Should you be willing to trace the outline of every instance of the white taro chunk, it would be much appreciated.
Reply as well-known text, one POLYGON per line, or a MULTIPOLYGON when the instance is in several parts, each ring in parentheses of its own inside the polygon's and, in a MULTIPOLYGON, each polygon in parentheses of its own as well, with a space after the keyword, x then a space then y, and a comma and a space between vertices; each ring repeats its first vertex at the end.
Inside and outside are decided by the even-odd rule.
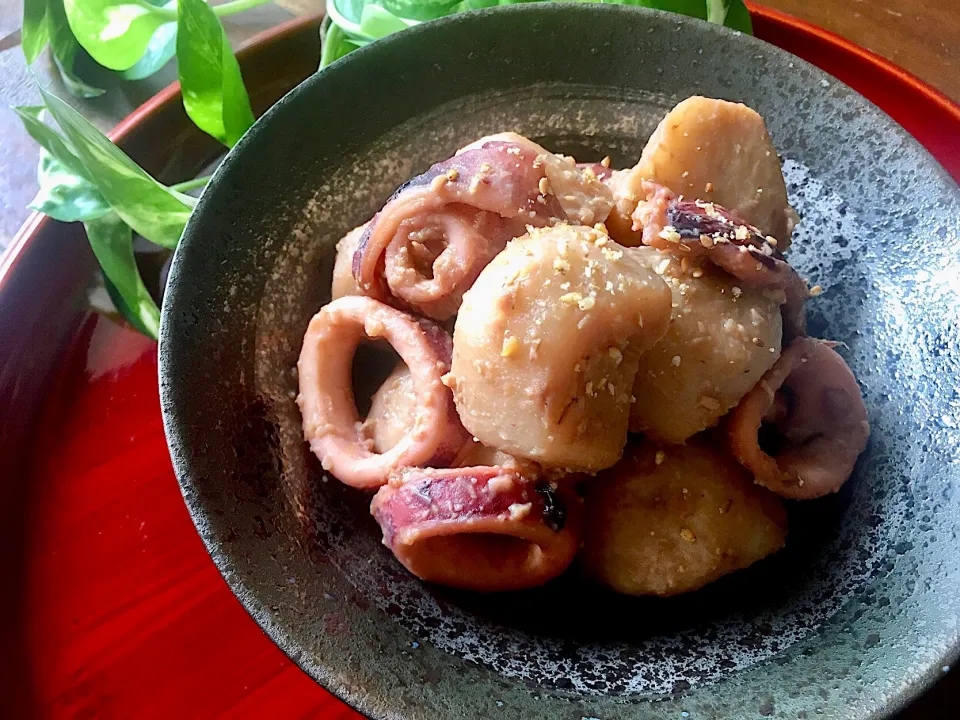
POLYGON ((616 463, 625 444, 631 392, 639 355, 663 336, 670 319, 670 294, 664 282, 641 260, 628 253, 598 229, 563 224, 535 230, 513 241, 485 268, 465 298, 455 325, 452 370, 445 380, 452 389, 463 425, 484 445, 555 468, 592 472, 616 463))
POLYGON ((653 181, 688 199, 698 199, 717 203, 732 211, 765 233, 778 239, 780 251, 786 251, 798 217, 788 203, 785 184, 779 160, 763 119, 757 112, 744 105, 716 99, 694 96, 681 102, 665 116, 647 143, 637 165, 614 182, 618 202, 615 214, 624 222, 624 211, 644 197, 641 181, 653 181))
POLYGON ((698 439, 685 446, 658 447, 650 441, 628 447, 622 461, 586 484, 586 519, 581 557, 586 575, 623 594, 668 596, 695 590, 726 574, 748 566, 783 547, 787 532, 787 517, 779 497, 752 483, 750 475, 724 450, 698 439))
POLYGON ((352 268, 354 255, 362 235, 369 223, 364 223, 347 233, 337 244, 331 291, 331 300, 335 300, 341 297, 350 296, 365 295, 354 278, 352 268))
POLYGON ((783 293, 739 285, 736 279, 704 261, 694 264, 670 254, 644 248, 628 251, 645 259, 670 287, 674 304, 671 324, 664 337, 640 358, 633 390, 635 401, 631 407, 630 430, 665 442, 680 443, 700 431, 716 424, 758 381, 779 358, 782 336, 780 305, 783 293))
POLYGON ((417 410, 417 400, 412 375, 408 367, 401 363, 392 372, 373 396, 370 409, 364 424, 363 431, 373 442, 373 450, 378 453, 383 453, 393 448, 414 427, 417 410))

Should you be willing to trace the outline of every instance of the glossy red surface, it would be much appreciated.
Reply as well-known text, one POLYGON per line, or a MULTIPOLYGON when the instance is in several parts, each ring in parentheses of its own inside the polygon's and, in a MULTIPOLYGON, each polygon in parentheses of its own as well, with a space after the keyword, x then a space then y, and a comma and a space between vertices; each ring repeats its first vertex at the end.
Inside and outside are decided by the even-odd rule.
POLYGON ((361 717, 327 693, 287 659, 240 606, 210 560, 184 506, 167 454, 158 401, 156 344, 107 320, 90 319, 75 345, 44 415, 31 466, 28 536, 26 643, 29 649, 34 713, 60 718, 361 717))
MULTIPOLYGON (((32 454, 27 487, 26 599, 23 622, 27 667, 1 669, 22 676, 22 697, 10 714, 62 718, 266 718, 313 717, 334 719, 360 717, 309 679, 272 644, 240 606, 209 559, 184 507, 168 458, 158 407, 156 345, 108 321, 88 319, 50 392, 32 454)), ((885 107, 928 146, 957 176, 959 114, 954 105, 939 106, 936 93, 894 73, 883 74, 884 64, 767 10, 755 14, 757 33, 813 61, 824 51, 823 66, 885 107), (844 59, 858 67, 869 67, 862 84, 856 76, 844 77, 844 59), (885 106, 895 86, 905 100, 885 106), (949 121, 944 130, 927 126, 949 121)))

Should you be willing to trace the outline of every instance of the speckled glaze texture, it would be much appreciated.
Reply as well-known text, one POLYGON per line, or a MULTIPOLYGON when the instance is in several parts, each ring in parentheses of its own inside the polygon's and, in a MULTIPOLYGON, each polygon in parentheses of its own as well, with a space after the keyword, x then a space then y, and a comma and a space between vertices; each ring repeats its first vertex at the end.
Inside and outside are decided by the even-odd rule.
MULTIPOLYGON (((172 456, 189 509, 217 565, 249 612, 293 659, 320 682, 374 719, 432 720, 493 718, 579 720, 881 718, 893 713, 955 660, 960 642, 960 391, 960 192, 918 144, 871 104, 815 68, 764 43, 706 23, 638 8, 551 4, 511 6, 430 23, 355 52, 296 89, 266 115, 227 157, 194 213, 173 263, 161 334, 161 395, 172 456), (512 129, 586 161, 611 154, 618 165, 632 164, 666 108, 692 93, 744 101, 764 115, 783 161, 791 200, 803 218, 790 257, 803 274, 826 291, 810 304, 810 334, 838 339, 864 390, 874 436, 852 479, 838 496, 792 507, 789 546, 774 557, 690 596, 664 601, 613 596, 578 581, 576 569, 547 588, 491 598, 429 587, 409 575, 379 543, 379 530, 367 513, 369 497, 325 477, 303 442, 297 408, 295 362, 309 317, 327 300, 335 242, 345 231, 367 219, 400 183, 479 135, 512 129)), ((382 368, 363 365, 354 378, 358 394, 369 394, 382 378, 382 368)))

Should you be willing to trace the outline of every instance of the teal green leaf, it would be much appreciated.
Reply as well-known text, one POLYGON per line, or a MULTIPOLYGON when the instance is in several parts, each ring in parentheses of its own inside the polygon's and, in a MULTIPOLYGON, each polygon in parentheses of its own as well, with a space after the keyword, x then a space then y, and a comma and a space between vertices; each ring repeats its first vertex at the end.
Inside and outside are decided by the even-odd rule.
POLYGON ((319 69, 323 69, 341 57, 364 45, 369 44, 370 40, 357 40, 349 39, 340 26, 328 21, 322 34, 321 53, 321 58, 319 69))
POLYGON ((178 4, 177 59, 184 106, 188 115, 198 127, 229 147, 233 146, 254 121, 254 117, 238 64, 220 22, 212 9, 201 0, 180 0, 178 4))
MULTIPOLYGON (((152 37, 142 57, 129 69, 119 72, 120 76, 127 80, 140 80, 152 75, 158 71, 172 59, 176 53, 177 24, 173 21, 159 27, 152 37)), ((165 6, 175 10, 176 0, 172 0, 165 6)))
MULTIPOLYGON (((382 7, 391 14, 397 17, 421 21, 425 21, 441 17, 450 14, 454 7, 458 4, 459 0, 381 0, 382 7)), ((367 7, 376 4, 368 2, 367 7)))
POLYGON ((113 305, 124 319, 135 329, 142 334, 155 340, 158 334, 149 330, 141 321, 136 311, 131 308, 120 294, 116 286, 107 278, 103 276, 103 282, 107 293, 113 305))
MULTIPOLYGON (((500 5, 509 5, 541 0, 462 0, 452 4, 447 0, 326 0, 327 17, 331 22, 324 41, 320 68, 324 67, 361 45, 371 42, 427 19, 500 5)), ((749 13, 742 0, 579 0, 586 2, 596 2, 637 6, 667 11, 723 24, 749 34, 752 30, 749 13)))
POLYGON ((39 191, 29 205, 30 209, 38 211, 63 222, 87 221, 99 218, 110 212, 110 207, 94 185, 42 148, 40 152, 40 157, 38 173, 39 191))
POLYGON ((27 132, 40 146, 72 172, 83 177, 87 177, 85 168, 68 142, 65 141, 55 129, 45 124, 42 119, 42 114, 45 110, 45 106, 23 106, 12 108, 21 119, 27 132))
POLYGON ((98 97, 104 93, 104 89, 91 85, 83 80, 77 73, 75 69, 78 57, 85 54, 69 27, 62 0, 47 0, 47 15, 50 33, 50 45, 54 60, 60 72, 61 78, 68 91, 74 96, 86 98, 98 97))
POLYGON ((359 31, 359 24, 361 20, 363 8, 369 3, 369 0, 328 0, 327 4, 328 8, 328 13, 331 13, 331 17, 337 18, 337 24, 343 26, 345 30, 349 31, 348 24, 341 21, 346 20, 355 24, 359 31))
POLYGON ((73 108, 41 88, 41 92, 48 110, 63 132, 86 171, 86 177, 96 185, 101 194, 123 221, 148 240, 169 248, 175 247, 195 203, 195 199, 168 189, 149 175, 73 108))
POLYGON ((725 19, 725 25, 733 29, 738 30, 746 34, 753 35, 752 23, 750 13, 745 4, 741 0, 737 0, 731 3, 725 19))
POLYGON ((365 6, 361 16, 360 29, 363 34, 370 37, 380 38, 414 25, 416 21, 402 19, 380 6, 372 3, 365 6))
POLYGON ((139 330, 155 340, 158 335, 160 314, 156 304, 150 295, 141 279, 133 251, 132 231, 114 212, 84 223, 88 240, 106 278, 108 293, 112 283, 114 292, 111 296, 121 313, 139 330))
POLYGON ((159 27, 173 19, 173 12, 141 0, 63 0, 66 14, 71 29, 77 40, 98 63, 112 70, 125 70, 131 68, 145 53, 152 37, 159 27))
POLYGON ((37 57, 49 41, 49 24, 47 14, 46 0, 24 0, 21 31, 21 46, 28 65, 34 62, 37 57))

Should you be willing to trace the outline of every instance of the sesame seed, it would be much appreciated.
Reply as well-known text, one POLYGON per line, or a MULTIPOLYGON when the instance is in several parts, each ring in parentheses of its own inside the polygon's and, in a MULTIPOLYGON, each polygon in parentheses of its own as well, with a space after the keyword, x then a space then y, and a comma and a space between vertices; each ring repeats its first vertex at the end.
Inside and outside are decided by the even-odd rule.
POLYGON ((681 177, 685 178, 689 176, 689 171, 684 171, 681 177))
POLYGON ((618 348, 614 347, 610 347, 608 351, 609 356, 613 359, 616 365, 619 365, 622 361, 623 357, 622 353, 618 348))
POLYGON ((701 234, 700 238, 700 242, 703 247, 709 249, 714 248, 714 240, 710 236, 705 234, 701 234))
POLYGON ((666 456, 663 450, 658 450, 655 455, 655 465, 660 466, 665 460, 666 456))
POLYGON ((680 532, 681 538, 687 542, 692 543, 696 541, 696 537, 694 533, 688 528, 682 528, 680 532))
POLYGON ((733 286, 732 289, 732 293, 735 298, 739 298, 742 293, 742 292, 741 288, 737 286, 733 286))
POLYGON ((670 258, 664 258, 654 269, 657 274, 661 275, 669 268, 670 264, 670 258))
POLYGON ((509 357, 517 353, 519 342, 517 338, 513 336, 503 339, 502 349, 500 353, 502 357, 509 357))
POLYGON ((591 381, 586 383, 585 387, 585 391, 588 396, 594 396, 593 387, 593 382, 591 381))
POLYGON ((816 297, 823 293, 823 288, 819 285, 815 285, 810 289, 809 294, 812 297, 816 297))
POLYGON ((707 182, 705 186, 705 192, 709 193, 713 191, 714 190, 714 186, 712 182, 707 182))
POLYGON ((610 156, 605 156, 600 162, 601 166, 606 167, 604 168, 609 168, 611 164, 611 160, 610 156))
POLYGON ((715 399, 711 397, 707 396, 702 396, 699 400, 699 404, 709 410, 714 411, 720 408, 720 403, 715 399))
POLYGON ((689 268, 689 259, 685 257, 681 259, 680 268, 682 273, 686 273, 689 268))
POLYGON ((565 304, 571 305, 575 304, 579 304, 583 299, 583 295, 578 292, 568 292, 560 297, 560 301, 565 304))
POLYGON ((544 177, 539 180, 538 187, 539 191, 542 195, 546 195, 550 190, 550 184, 548 178, 544 177))
POLYGON ((638 326, 642 328, 643 326, 643 318, 642 314, 638 314, 638 326))
POLYGON ((753 337, 752 340, 753 344, 757 346, 758 347, 764 347, 765 345, 762 339, 758 337, 753 337))
POLYGON ((671 364, 676 367, 680 365, 681 363, 681 359, 679 355, 674 355, 671 361, 671 364))
POLYGON ((447 179, 452 182, 458 180, 459 174, 458 170, 452 168, 447 171, 446 176, 447 179))
POLYGON ((691 274, 693 278, 701 278, 703 275, 703 271, 699 268, 695 268, 692 272, 691 274))
POLYGON ((678 243, 680 240, 680 236, 676 229, 673 226, 667 225, 658 233, 658 236, 670 242, 678 243))

